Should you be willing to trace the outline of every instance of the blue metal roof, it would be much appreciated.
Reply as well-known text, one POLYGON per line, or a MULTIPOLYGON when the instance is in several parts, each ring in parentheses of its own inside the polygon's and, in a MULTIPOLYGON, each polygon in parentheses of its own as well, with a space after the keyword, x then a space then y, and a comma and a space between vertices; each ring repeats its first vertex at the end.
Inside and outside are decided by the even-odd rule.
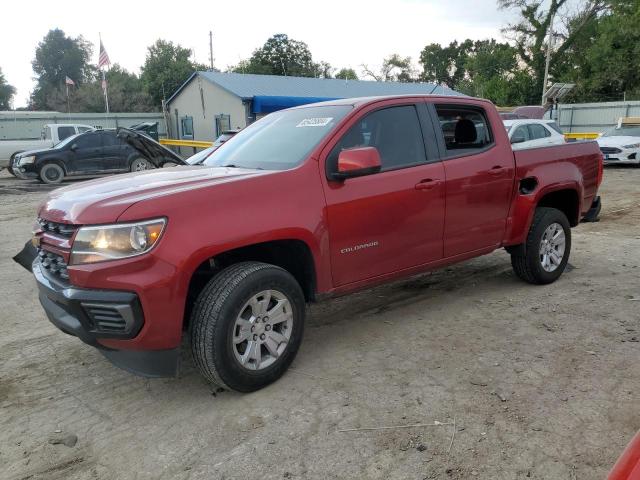
POLYGON ((314 78, 215 72, 196 72, 169 98, 168 103, 197 75, 239 97, 247 100, 256 97, 310 97, 320 100, 390 95, 417 94, 462 95, 446 87, 430 83, 408 83, 314 78))

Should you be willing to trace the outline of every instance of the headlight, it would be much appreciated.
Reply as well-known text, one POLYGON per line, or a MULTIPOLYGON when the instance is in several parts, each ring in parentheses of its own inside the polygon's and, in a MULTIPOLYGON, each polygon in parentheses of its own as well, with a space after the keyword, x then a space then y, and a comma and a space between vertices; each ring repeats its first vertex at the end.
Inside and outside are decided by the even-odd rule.
POLYGON ((81 227, 77 233, 73 243, 70 261, 71 265, 85 264, 131 257, 143 254, 151 250, 160 238, 166 224, 166 219, 156 219, 143 222, 81 227))
POLYGON ((631 149, 640 148, 640 143, 635 143, 637 144, 625 145, 622 147, 626 149, 631 149))
POLYGON ((19 157, 18 165, 21 166, 29 164, 33 164, 35 160, 35 156, 32 155, 30 156, 19 157))

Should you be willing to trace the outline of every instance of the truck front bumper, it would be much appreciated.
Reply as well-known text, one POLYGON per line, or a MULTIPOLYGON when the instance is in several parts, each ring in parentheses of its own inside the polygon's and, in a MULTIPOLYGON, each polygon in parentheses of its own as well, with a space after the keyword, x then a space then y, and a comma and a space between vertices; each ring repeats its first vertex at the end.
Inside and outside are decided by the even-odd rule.
POLYGON ((12 166, 12 169, 13 173, 16 177, 24 180, 37 178, 38 177, 38 173, 33 171, 29 171, 24 168, 25 167, 12 166))
POLYGON ((59 329, 66 333, 77 337, 84 342, 99 349, 102 354, 115 365, 132 373, 148 377, 157 377, 176 376, 179 368, 180 349, 154 350, 120 350, 108 348, 101 344, 99 340, 126 340, 135 338, 144 326, 145 321, 140 301, 136 293, 120 291, 78 288, 63 282, 49 274, 41 268, 40 259, 35 259, 31 265, 39 290, 39 299, 50 321, 59 329))

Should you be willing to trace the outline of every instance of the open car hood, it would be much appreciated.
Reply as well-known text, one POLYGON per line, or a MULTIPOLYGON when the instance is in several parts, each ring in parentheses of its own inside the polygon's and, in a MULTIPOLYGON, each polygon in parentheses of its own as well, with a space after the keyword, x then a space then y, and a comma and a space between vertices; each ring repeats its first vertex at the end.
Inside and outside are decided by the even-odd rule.
POLYGON ((174 163, 180 165, 188 165, 181 157, 169 149, 160 144, 143 133, 131 130, 120 126, 117 130, 117 136, 125 141, 139 152, 157 168, 161 168, 166 163, 174 163))

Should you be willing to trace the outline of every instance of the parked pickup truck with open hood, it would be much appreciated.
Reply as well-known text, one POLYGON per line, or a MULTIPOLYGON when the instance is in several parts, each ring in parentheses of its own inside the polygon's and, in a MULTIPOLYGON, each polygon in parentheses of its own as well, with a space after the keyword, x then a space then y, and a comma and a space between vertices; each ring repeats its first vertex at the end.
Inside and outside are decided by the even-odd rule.
MULTIPOLYGON (((506 248, 517 276, 533 285, 554 282, 564 271, 571 250, 571 231, 592 208, 602 176, 602 156, 595 141, 513 152, 496 108, 488 101, 463 97, 401 96, 339 100, 274 112, 241 131, 205 160, 204 165, 153 170, 86 182, 53 191, 40 208, 33 241, 38 253, 32 264, 42 306, 55 326, 98 348, 111 362, 131 371, 154 376, 177 374, 182 336, 188 336, 196 366, 208 380, 227 388, 245 392, 259 389, 280 377, 291 363, 302 341, 306 302, 342 294, 444 266, 506 248)), ((18 257, 28 256, 28 246, 18 257)))

